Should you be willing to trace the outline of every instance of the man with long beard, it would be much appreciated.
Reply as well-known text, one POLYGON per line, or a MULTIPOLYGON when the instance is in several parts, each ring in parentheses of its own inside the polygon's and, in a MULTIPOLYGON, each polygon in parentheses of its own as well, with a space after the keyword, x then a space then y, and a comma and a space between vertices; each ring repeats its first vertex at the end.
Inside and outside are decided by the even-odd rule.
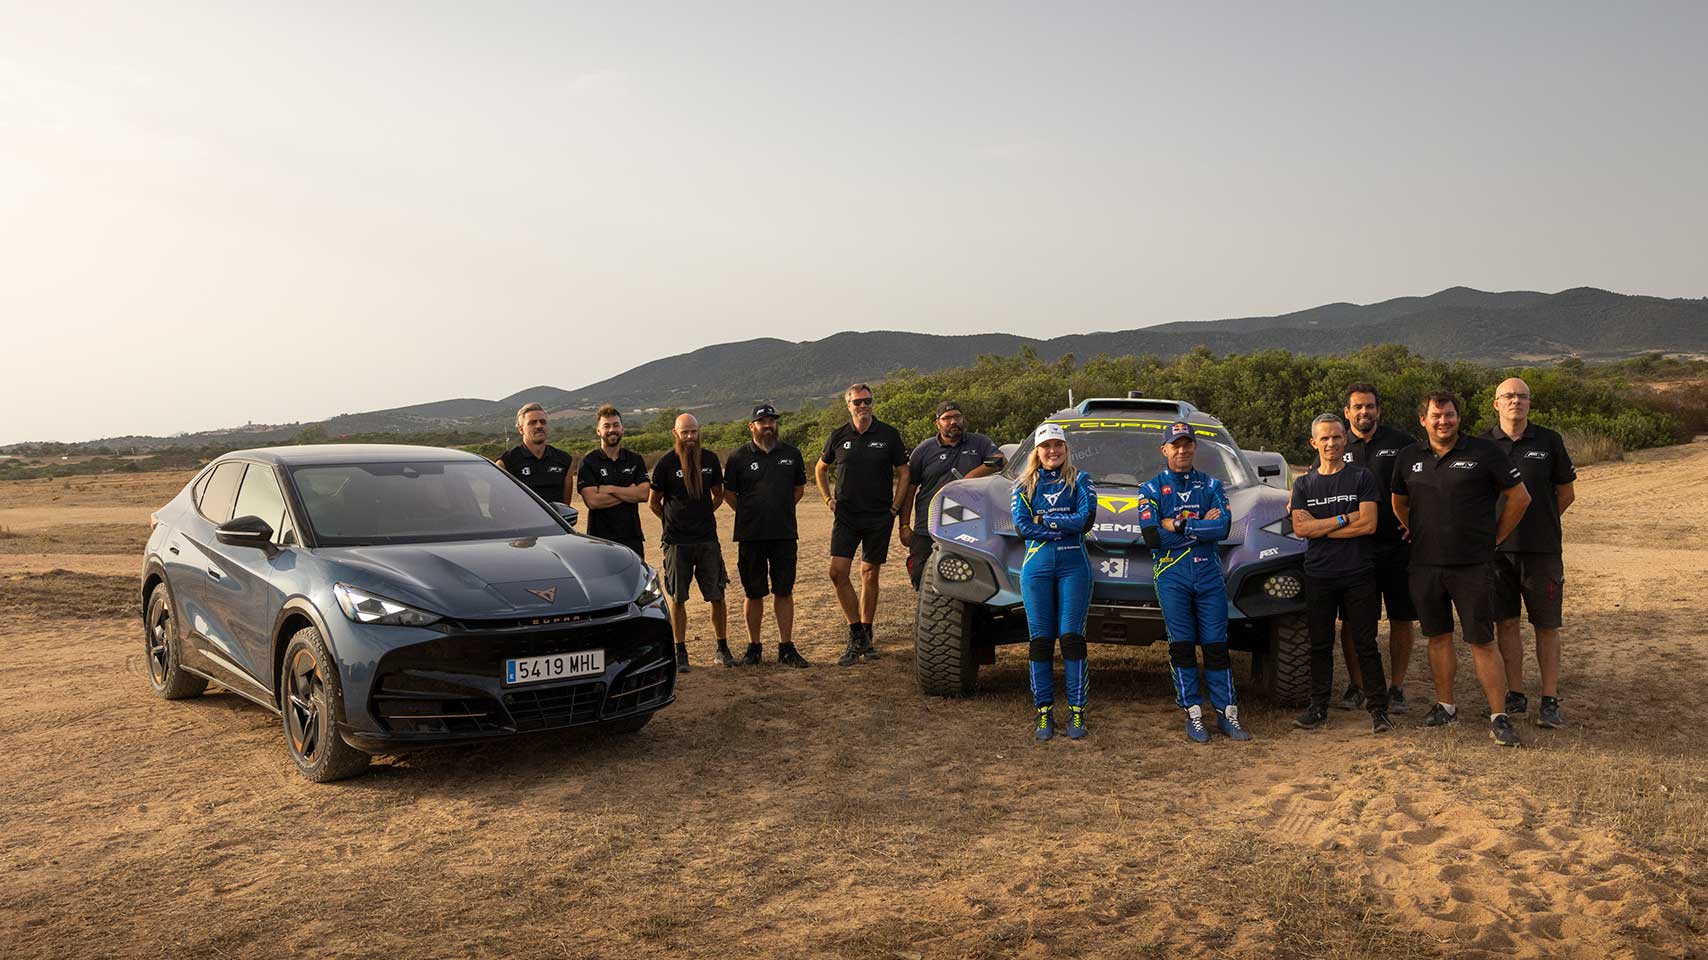
POLYGON ((798 531, 795 508, 804 493, 806 478, 801 450, 778 439, 778 413, 770 403, 755 405, 749 424, 752 440, 730 454, 725 471, 724 499, 734 508, 734 537, 738 544, 738 571, 745 595, 744 615, 750 642, 741 663, 755 666, 762 662, 761 630, 765 595, 771 594, 780 637, 777 662, 801 669, 810 666, 796 649, 792 637, 794 610, 792 589, 796 579, 798 531))
POLYGON ((711 605, 713 626, 717 642, 716 661, 727 667, 736 665, 727 643, 727 614, 723 591, 728 582, 714 513, 722 498, 723 477, 717 456, 701 448, 698 422, 691 414, 681 414, 673 426, 674 450, 663 455, 654 465, 649 507, 663 522, 664 584, 669 599, 679 672, 689 670, 686 645, 687 603, 691 583, 698 583, 702 598, 711 605))

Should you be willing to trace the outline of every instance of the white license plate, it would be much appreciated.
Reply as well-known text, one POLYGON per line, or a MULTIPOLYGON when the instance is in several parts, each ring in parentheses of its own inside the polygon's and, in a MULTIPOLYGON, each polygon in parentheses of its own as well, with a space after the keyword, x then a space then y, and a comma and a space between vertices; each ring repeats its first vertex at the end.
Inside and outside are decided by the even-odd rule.
POLYGON ((605 668, 605 655, 603 650, 582 651, 527 658, 508 659, 505 666, 505 684, 515 685, 602 674, 605 668))

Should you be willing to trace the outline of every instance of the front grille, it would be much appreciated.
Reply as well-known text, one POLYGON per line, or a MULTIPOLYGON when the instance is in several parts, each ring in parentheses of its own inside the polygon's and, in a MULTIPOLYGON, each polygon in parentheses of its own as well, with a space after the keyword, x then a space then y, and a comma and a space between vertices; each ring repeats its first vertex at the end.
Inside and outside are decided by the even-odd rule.
POLYGON ((602 681, 534 690, 517 690, 506 692, 503 696, 504 704, 513 717, 518 732, 536 731, 590 722, 599 717, 606 687, 602 681))
POLYGON ((656 662, 619 677, 608 696, 604 712, 606 716, 624 714, 662 704, 670 696, 672 675, 670 662, 656 662))

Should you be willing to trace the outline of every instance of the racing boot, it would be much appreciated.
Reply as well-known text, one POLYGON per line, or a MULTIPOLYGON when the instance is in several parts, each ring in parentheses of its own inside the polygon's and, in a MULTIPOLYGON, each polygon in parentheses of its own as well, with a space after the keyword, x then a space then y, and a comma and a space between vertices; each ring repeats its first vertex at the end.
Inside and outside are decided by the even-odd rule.
POLYGON ((838 658, 838 665, 846 667, 853 665, 859 661, 861 654, 863 637, 860 624, 849 624, 849 638, 843 654, 838 658))
POLYGON ((1036 707, 1035 739, 1039 741, 1046 741, 1053 738, 1054 732, 1053 705, 1045 704, 1036 707))
POLYGON ((732 667, 736 666, 738 662, 734 657, 728 646, 727 639, 718 639, 716 652, 714 658, 716 662, 725 667, 732 667))
POLYGON ((863 658, 869 662, 880 660, 880 655, 875 643, 873 624, 867 623, 862 625, 863 640, 862 653, 863 658))
POLYGON ((742 666, 757 666, 761 664, 762 660, 762 645, 758 643, 750 643, 747 647, 743 657, 740 662, 742 666))
POLYGON ((1081 705, 1070 705, 1068 722, 1066 733, 1071 740, 1079 740, 1088 734, 1086 719, 1085 707, 1081 705))
POLYGON ((1192 742, 1202 744, 1208 743, 1210 738, 1209 732, 1203 721, 1203 707, 1199 704, 1195 704, 1185 709, 1186 717, 1185 728, 1188 739, 1192 742))
POLYGON ((677 670, 678 674, 691 672, 691 667, 688 660, 687 647, 685 642, 677 642, 675 645, 675 654, 677 670))
POLYGON ((1084 658, 1064 659, 1065 682, 1070 713, 1066 732, 1069 737, 1076 740, 1084 737, 1088 732, 1085 722, 1085 709, 1088 690, 1088 661, 1084 658))
POLYGON ((1248 741, 1252 739, 1252 735, 1245 729, 1238 718, 1238 705, 1231 704, 1218 712, 1218 726, 1222 733, 1235 741, 1248 741))
POLYGON ((806 668, 811 666, 798 651, 792 642, 783 642, 778 645, 777 658, 778 663, 798 668, 806 668))

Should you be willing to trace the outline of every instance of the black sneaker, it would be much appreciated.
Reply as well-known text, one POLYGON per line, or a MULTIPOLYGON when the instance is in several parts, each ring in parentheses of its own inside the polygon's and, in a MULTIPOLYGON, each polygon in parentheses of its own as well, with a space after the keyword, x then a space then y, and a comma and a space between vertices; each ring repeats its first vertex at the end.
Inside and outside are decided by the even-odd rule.
POLYGON ((685 643, 675 643, 675 653, 677 670, 678 674, 691 672, 687 651, 685 643))
POLYGON ((862 650, 863 637, 859 624, 854 624, 849 626, 849 637, 845 650, 837 661, 840 666, 851 666, 859 661, 862 650))
POLYGON ((762 645, 758 643, 750 643, 747 647, 744 655, 740 662, 744 666, 757 666, 761 664, 762 660, 762 645))
POLYGON ((1490 722, 1490 736, 1499 746, 1516 747, 1521 745, 1520 739, 1509 717, 1505 713, 1495 715, 1490 722))
POLYGON ((1456 712, 1449 713, 1441 703, 1437 702, 1426 715, 1422 724, 1427 727, 1435 727, 1457 722, 1458 717, 1456 712))
POLYGON ((1395 728, 1386 711, 1380 710, 1372 712, 1372 725, 1373 733, 1378 734, 1390 732, 1395 728))
POLYGON ((1328 708, 1323 704, 1312 703, 1302 712, 1295 717, 1293 724, 1296 728, 1305 729, 1316 729, 1326 725, 1328 718, 1328 708))
POLYGON ((1526 715, 1528 711, 1528 701, 1526 695, 1521 692, 1508 690, 1505 697, 1504 708, 1505 713, 1512 716, 1519 716, 1526 715))
POLYGON ((1362 691, 1357 685, 1350 684, 1336 706, 1341 710, 1357 710, 1362 708, 1364 704, 1364 696, 1362 691))
POLYGON ((1389 687, 1389 705, 1388 712, 1395 714, 1405 714, 1409 713, 1409 707, 1403 691, 1400 687, 1389 687))
POLYGON ((875 643, 872 624, 862 624, 863 639, 862 654, 867 661, 876 661, 880 659, 880 655, 875 643))
POLYGON ((798 668, 806 668, 811 666, 798 651, 792 642, 779 643, 777 657, 778 663, 798 668))
POLYGON ((727 641, 718 641, 716 653, 714 658, 716 662, 725 667, 732 667, 736 666, 738 662, 733 656, 727 645, 727 641))
POLYGON ((1559 700, 1553 697, 1543 696, 1536 721, 1536 725, 1543 728, 1554 729, 1566 727, 1566 721, 1561 710, 1559 700))

